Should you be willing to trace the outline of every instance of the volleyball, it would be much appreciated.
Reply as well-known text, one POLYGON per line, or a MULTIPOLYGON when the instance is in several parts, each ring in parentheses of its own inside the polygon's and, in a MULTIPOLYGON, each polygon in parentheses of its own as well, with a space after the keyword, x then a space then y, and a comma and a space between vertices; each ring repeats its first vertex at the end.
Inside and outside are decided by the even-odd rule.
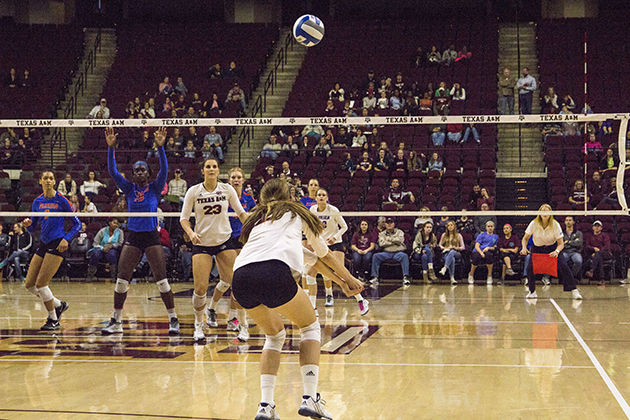
POLYGON ((317 45, 323 38, 325 31, 323 22, 318 18, 316 16, 307 14, 298 18, 294 24, 293 29, 293 35, 297 41, 299 43, 307 47, 311 47, 317 45))

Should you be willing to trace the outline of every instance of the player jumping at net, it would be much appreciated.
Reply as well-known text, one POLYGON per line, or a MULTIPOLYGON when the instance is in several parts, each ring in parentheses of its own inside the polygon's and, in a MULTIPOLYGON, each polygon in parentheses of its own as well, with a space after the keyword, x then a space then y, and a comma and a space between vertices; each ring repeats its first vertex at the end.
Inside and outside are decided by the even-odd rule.
MULTIPOLYGON (((344 254, 344 248, 342 236, 347 231, 348 227, 344 219, 337 208, 328 203, 329 198, 328 193, 325 189, 321 188, 317 191, 316 198, 317 204, 310 207, 310 211, 317 216, 322 224, 323 228, 322 236, 327 243, 334 258, 336 258, 340 264, 344 264, 345 257, 344 254)), ((369 310, 369 304, 360 293, 354 296, 358 303, 361 315, 367 314, 369 310)), ((322 277, 330 283, 330 289, 326 288, 326 306, 333 306, 332 285, 332 281, 325 276, 322 277)))
MULTIPOLYGON (((229 289, 232 283, 234 261, 237 255, 235 241, 232 237, 232 229, 229 221, 228 206, 232 207, 241 221, 245 221, 247 215, 240 202, 236 190, 230 185, 218 181, 220 171, 217 159, 210 158, 204 160, 202 165, 203 183, 197 184, 188 189, 185 196, 180 219, 180 223, 183 229, 187 233, 193 244, 192 254, 194 289, 192 303, 195 314, 195 319, 193 339, 198 342, 205 339, 203 328, 203 318, 209 279, 214 257, 216 258, 220 279, 215 289, 215 293, 209 307, 215 314, 213 326, 208 318, 209 326, 216 327, 216 306, 222 294, 229 289), (194 231, 189 220, 194 209, 195 216, 195 226, 194 231)), ((246 324, 246 320, 240 319, 246 324)))
MULTIPOLYGON (((50 281, 59 268, 65 256, 69 243, 81 228, 81 223, 77 217, 71 217, 72 227, 67 233, 64 229, 65 217, 42 217, 38 216, 31 219, 27 218, 22 221, 23 226, 32 234, 39 224, 41 227, 40 245, 30 262, 24 285, 27 290, 41 299, 48 313, 48 318, 40 330, 49 331, 60 330, 59 320, 63 312, 68 309, 67 303, 56 298, 49 287, 50 281)), ((44 171, 40 177, 39 182, 44 192, 32 202, 32 212, 73 212, 71 203, 62 195, 55 190, 55 178, 52 171, 44 171)))
POLYGON ((300 328, 300 359, 303 387, 303 399, 297 414, 318 419, 331 419, 317 390, 318 383, 321 328, 306 294, 296 283, 304 266, 304 257, 301 245, 302 235, 306 236, 308 242, 319 258, 337 274, 331 276, 348 296, 361 292, 363 286, 329 251, 325 241, 321 236, 322 227, 318 219, 304 207, 290 200, 289 188, 286 182, 276 178, 266 182, 261 191, 259 204, 243 225, 241 239, 245 244, 234 265, 233 292, 237 300, 264 332, 266 338, 261 357, 261 398, 255 420, 280 419, 275 410, 274 391, 281 353, 286 338, 283 317, 288 319, 300 328))
MULTIPOLYGON (((174 298, 172 290, 167 278, 165 257, 157 230, 157 217, 129 217, 127 227, 128 233, 119 258, 118 269, 118 276, 114 290, 114 308, 113 315, 108 325, 101 330, 104 335, 123 332, 122 323, 122 311, 134 270, 140 260, 145 253, 161 297, 166 307, 169 318, 169 334, 179 334, 179 324, 174 305, 174 298)), ((147 163, 143 161, 134 162, 132 172, 133 182, 130 182, 121 175, 117 168, 115 157, 115 151, 117 136, 111 127, 105 129, 105 135, 108 148, 108 167, 109 173, 120 190, 125 194, 129 212, 146 212, 153 213, 157 211, 159 201, 167 179, 168 167, 164 146, 167 128, 163 127, 154 132, 154 137, 157 147, 160 169, 155 180, 149 183, 150 170, 147 163)))

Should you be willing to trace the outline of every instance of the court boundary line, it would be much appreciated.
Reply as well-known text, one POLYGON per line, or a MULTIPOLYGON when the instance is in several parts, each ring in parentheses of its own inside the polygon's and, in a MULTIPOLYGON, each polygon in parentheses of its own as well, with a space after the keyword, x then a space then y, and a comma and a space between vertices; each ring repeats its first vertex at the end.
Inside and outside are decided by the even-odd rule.
POLYGON ((605 383, 617 401, 620 407, 626 416, 626 417, 630 419, 630 407, 627 402, 621 394, 614 383, 596 357, 562 309, 552 297, 549 300, 555 308, 591 361, 605 383))
POLYGON ((68 410, 56 410, 34 409, 22 409, 0 408, 0 412, 15 412, 38 413, 76 414, 87 415, 99 415, 122 416, 139 417, 162 418, 182 419, 205 420, 232 420, 213 417, 206 417, 174 415, 160 415, 156 414, 134 413, 103 412, 76 411, 68 410))
MULTIPOLYGON (((534 365, 512 364, 483 364, 461 363, 416 363, 360 362, 320 362, 320 365, 368 366, 413 367, 477 367, 516 368, 559 368, 555 365, 534 365)), ((0 363, 5 362, 22 362, 61 363, 65 362, 90 363, 156 363, 154 359, 139 360, 121 359, 115 359, 111 360, 103 359, 75 359, 19 359, 15 358, 9 359, 0 358, 0 363)), ((260 361, 227 361, 210 360, 206 361, 184 360, 170 360, 166 361, 160 360, 160 362, 178 364, 206 364, 210 365, 231 364, 260 364, 260 361)), ((595 366, 561 366, 560 369, 595 369, 595 366)), ((286 361, 279 363, 282 365, 299 365, 299 361, 286 361)))

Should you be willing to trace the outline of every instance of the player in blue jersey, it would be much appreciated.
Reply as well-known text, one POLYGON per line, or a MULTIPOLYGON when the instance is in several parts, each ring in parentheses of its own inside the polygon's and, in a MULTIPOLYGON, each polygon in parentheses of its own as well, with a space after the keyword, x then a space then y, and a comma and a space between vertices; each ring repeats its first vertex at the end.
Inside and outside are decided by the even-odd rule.
MULTIPOLYGON (((102 334, 122 333, 122 311, 134 270, 141 258, 145 254, 169 316, 169 334, 179 334, 179 324, 174 306, 174 296, 167 279, 166 264, 164 253, 157 230, 157 217, 129 217, 127 227, 128 233, 119 258, 117 279, 114 291, 114 310, 113 315, 108 325, 102 329, 102 334)), ((167 128, 163 127, 154 132, 154 137, 160 164, 160 169, 156 178, 153 182, 149 182, 150 171, 146 162, 138 161, 134 163, 132 171, 132 183, 122 176, 116 167, 115 152, 117 137, 112 127, 105 129, 105 135, 108 148, 108 169, 118 188, 125 194, 129 212, 147 212, 152 213, 157 211, 159 201, 167 179, 168 167, 164 146, 167 128)))
MULTIPOLYGON (((49 283, 63 261, 69 243, 82 227, 78 217, 72 217, 73 226, 70 231, 65 232, 64 227, 65 217, 39 217, 27 218, 22 223, 32 235, 39 224, 41 228, 40 245, 31 260, 25 281, 25 286, 28 291, 41 299, 48 312, 48 317, 46 322, 40 329, 47 331, 60 329, 59 319, 61 315, 68 307, 67 303, 54 297, 49 287, 49 283)), ((44 193, 33 201, 32 212, 73 212, 71 203, 62 195, 55 190, 55 180, 53 172, 47 170, 41 174, 39 181, 44 193)))

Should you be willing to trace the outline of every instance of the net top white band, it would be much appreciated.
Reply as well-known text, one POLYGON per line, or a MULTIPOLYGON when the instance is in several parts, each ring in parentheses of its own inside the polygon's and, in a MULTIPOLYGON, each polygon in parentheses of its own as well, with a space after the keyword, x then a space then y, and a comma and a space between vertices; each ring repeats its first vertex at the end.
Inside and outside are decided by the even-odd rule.
POLYGON ((485 124, 568 122, 595 122, 609 119, 618 120, 630 118, 630 113, 611 113, 609 114, 570 114, 500 115, 462 115, 440 116, 387 116, 355 117, 285 117, 263 118, 166 118, 144 119, 32 119, 0 120, 0 127, 57 128, 84 127, 136 127, 189 126, 294 126, 317 125, 367 125, 444 124, 464 124, 468 123, 485 124))

